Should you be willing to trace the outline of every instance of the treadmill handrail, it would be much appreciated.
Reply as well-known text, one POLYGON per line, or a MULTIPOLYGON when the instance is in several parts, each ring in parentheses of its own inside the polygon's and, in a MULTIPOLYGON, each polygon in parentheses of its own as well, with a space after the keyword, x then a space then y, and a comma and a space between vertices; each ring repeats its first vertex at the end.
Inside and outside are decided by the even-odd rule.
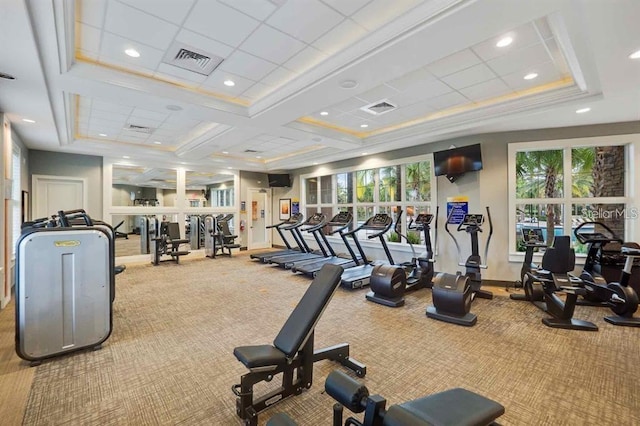
POLYGON ((387 216, 385 224, 383 229, 379 226, 371 226, 367 224, 367 221, 355 229, 348 232, 344 233, 344 235, 350 235, 354 234, 363 229, 368 230, 375 230, 382 229, 378 232, 368 236, 369 239, 375 238, 386 233, 390 229, 393 222, 392 218, 388 215, 384 214, 387 216))

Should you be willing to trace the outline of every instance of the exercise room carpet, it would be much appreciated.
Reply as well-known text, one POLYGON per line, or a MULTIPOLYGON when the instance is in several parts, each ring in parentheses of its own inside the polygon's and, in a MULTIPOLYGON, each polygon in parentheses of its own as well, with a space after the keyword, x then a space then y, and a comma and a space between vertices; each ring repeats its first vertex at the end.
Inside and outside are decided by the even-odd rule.
MULTIPOLYGON (((249 260, 247 252, 232 257, 184 259, 181 264, 133 265, 118 277, 112 335, 101 350, 82 352, 49 360, 36 368, 23 419, 23 425, 241 425, 235 414, 235 398, 230 388, 246 370, 233 356, 234 346, 271 343, 309 283, 309 279, 249 260)), ((353 357, 367 365, 366 385, 392 404, 455 387, 465 387, 502 403, 507 409, 499 423, 506 425, 640 425, 640 404, 638 380, 640 329, 610 326, 601 318, 609 313, 608 309, 579 307, 575 317, 595 321, 600 327, 599 333, 549 329, 539 322, 544 314, 528 303, 511 301, 504 292, 493 300, 476 300, 472 309, 478 316, 478 325, 467 328, 428 319, 424 310, 431 300, 431 292, 425 289, 408 295, 406 307, 394 309, 366 302, 363 290, 352 292, 339 289, 316 328, 316 348, 349 341, 353 357)), ((326 360, 315 364, 315 382, 310 390, 275 405, 259 416, 261 426, 272 414, 283 411, 303 425, 330 425, 333 400, 323 393, 323 381, 330 371, 341 366, 326 360)), ((13 320, 3 312, 0 316, 2 323, 13 320)))

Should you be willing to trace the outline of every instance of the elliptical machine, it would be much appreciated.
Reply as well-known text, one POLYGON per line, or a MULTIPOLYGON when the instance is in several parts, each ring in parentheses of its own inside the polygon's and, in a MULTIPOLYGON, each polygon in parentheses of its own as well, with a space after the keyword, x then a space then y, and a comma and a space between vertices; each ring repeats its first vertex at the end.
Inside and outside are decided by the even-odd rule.
MULTIPOLYGON (((522 232, 523 241, 526 247, 524 259, 520 274, 520 280, 514 284, 516 288, 524 286, 526 275, 535 272, 539 267, 532 261, 535 250, 547 247, 542 230, 541 228, 536 228, 524 229, 523 227, 522 232)), ((534 301, 529 299, 529 295, 525 294, 511 294, 509 299, 520 301, 534 301)), ((541 290, 535 294, 542 294, 541 290)))
MULTIPOLYGON (((492 293, 481 289, 482 282, 481 269, 486 269, 487 265, 483 264, 479 252, 478 233, 482 231, 482 226, 484 222, 483 214, 465 214, 462 221, 457 227, 457 231, 465 231, 470 235, 472 252, 465 262, 459 262, 459 266, 465 266, 465 274, 438 273, 433 281, 432 295, 433 305, 427 308, 426 315, 430 318, 465 326, 474 326, 477 321, 477 316, 470 312, 471 303, 475 297, 490 299, 494 298, 492 293)), ((493 231, 492 221, 488 205, 486 210, 490 228, 485 247, 484 258, 488 257, 488 249, 493 231)), ((453 214, 453 209, 445 224, 445 230, 452 238, 456 246, 459 259, 461 252, 459 244, 455 237, 449 230, 448 226, 453 214)))
POLYGON ((424 237, 426 251, 419 256, 417 256, 413 246, 407 237, 401 233, 400 218, 403 211, 399 212, 396 221, 395 232, 409 243, 413 255, 411 261, 400 264, 382 264, 375 266, 371 274, 369 285, 371 289, 366 296, 367 300, 387 306, 394 307, 403 306, 405 302, 404 297, 405 293, 423 288, 431 288, 433 284, 434 266, 435 258, 430 236, 431 222, 436 218, 436 231, 435 240, 437 245, 437 219, 438 209, 435 214, 420 213, 416 218, 409 223, 408 229, 422 232, 424 237))

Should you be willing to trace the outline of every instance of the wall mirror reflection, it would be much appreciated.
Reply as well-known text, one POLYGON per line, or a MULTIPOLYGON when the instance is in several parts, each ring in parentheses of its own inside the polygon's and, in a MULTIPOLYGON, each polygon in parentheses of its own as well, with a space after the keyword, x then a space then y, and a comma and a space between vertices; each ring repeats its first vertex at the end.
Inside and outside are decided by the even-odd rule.
POLYGON ((164 168, 154 168, 138 166, 118 165, 114 165, 112 175, 112 206, 157 206, 172 207, 176 206, 176 180, 177 174, 176 170, 164 168))
POLYGON ((150 253, 150 239, 157 235, 159 223, 163 221, 174 222, 178 222, 178 214, 172 214, 132 215, 112 215, 112 222, 116 232, 115 246, 116 252, 116 257, 130 256, 150 253))
POLYGON ((186 193, 187 207, 233 207, 235 202, 234 183, 234 175, 226 174, 215 172, 186 171, 186 193))

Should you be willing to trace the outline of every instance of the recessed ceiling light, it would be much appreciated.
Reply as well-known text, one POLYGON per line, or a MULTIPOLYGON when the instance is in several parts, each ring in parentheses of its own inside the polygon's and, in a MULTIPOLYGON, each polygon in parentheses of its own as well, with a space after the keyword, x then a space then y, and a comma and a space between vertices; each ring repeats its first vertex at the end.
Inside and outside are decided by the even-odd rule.
POLYGON ((325 116, 329 115, 330 114, 326 111, 322 111, 321 113, 320 111, 320 115, 325 116))
POLYGON ((506 36, 499 40, 496 44, 497 47, 505 47, 509 45, 513 42, 513 38, 509 36, 506 36))
POLYGON ((222 151, 223 154, 229 154, 229 152, 227 151, 222 151))
POLYGON ((136 58, 140 56, 140 54, 136 49, 130 48, 125 50, 125 54, 131 57, 132 57, 136 58))
POLYGON ((102 133, 100 133, 99 136, 106 137, 107 135, 108 134, 102 133))
POLYGON ((640 59, 640 50, 639 50, 630 54, 629 57, 631 59, 640 59))
POLYGON ((23 117, 22 121, 28 123, 35 123, 35 120, 24 118, 23 117))
POLYGON ((231 87, 235 86, 235 82, 231 80, 226 80, 222 83, 225 85, 229 87, 231 87))
POLYGON ((363 128, 367 128, 368 126, 368 124, 361 124, 360 127, 363 128))
POLYGON ((576 114, 577 113, 579 114, 588 112, 592 109, 590 107, 586 107, 584 108, 583 108, 576 110, 576 114))
POLYGON ((263 157, 259 156, 256 156, 257 159, 261 159, 263 157))
POLYGON ((154 141, 153 143, 157 145, 161 145, 163 143, 159 141, 154 141))
POLYGON ((349 80, 345 80, 339 83, 340 87, 347 89, 355 88, 358 84, 358 82, 357 81, 348 79, 349 80))
POLYGON ((367 152, 363 152, 361 155, 363 156, 369 154, 367 152))
POLYGON ((126 159, 130 159, 130 156, 124 155, 123 158, 126 159))
POLYGON ((227 166, 227 169, 231 169, 233 168, 229 166, 228 168, 227 166))
POLYGON ((530 73, 524 76, 525 81, 526 80, 530 80, 534 79, 539 75, 536 73, 530 73))

